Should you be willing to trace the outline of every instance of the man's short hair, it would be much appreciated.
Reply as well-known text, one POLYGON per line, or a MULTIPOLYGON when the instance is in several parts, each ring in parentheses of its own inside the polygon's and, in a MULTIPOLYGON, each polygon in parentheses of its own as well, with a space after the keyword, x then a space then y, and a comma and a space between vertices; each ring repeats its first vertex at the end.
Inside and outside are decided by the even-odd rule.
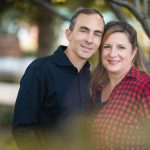
POLYGON ((91 8, 84 8, 77 10, 72 17, 70 21, 69 29, 72 31, 74 28, 76 22, 76 18, 81 14, 85 14, 89 15, 94 14, 98 14, 102 19, 104 24, 105 24, 103 16, 98 10, 91 8))

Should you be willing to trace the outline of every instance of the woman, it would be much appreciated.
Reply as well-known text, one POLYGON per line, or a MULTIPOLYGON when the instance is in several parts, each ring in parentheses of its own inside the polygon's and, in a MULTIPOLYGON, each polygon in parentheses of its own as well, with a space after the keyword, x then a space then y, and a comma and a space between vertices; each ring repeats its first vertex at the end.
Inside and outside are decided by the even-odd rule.
POLYGON ((98 101, 100 102, 100 106, 94 120, 92 127, 92 133, 94 140, 94 144, 97 150, 118 150, 116 149, 122 150, 133 149, 131 150, 140 149, 150 149, 150 137, 149 139, 150 131, 150 76, 147 75, 141 59, 137 39, 137 34, 135 30, 132 26, 125 22, 112 21, 107 24, 104 31, 102 42, 99 52, 100 58, 98 63, 93 73, 91 81, 92 85, 92 95, 94 103, 98 101))

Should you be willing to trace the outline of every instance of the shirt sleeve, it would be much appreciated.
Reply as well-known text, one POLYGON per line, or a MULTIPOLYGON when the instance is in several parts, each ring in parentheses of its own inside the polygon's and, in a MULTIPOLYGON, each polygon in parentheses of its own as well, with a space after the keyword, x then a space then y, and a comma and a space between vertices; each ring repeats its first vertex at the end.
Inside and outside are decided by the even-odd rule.
POLYGON ((44 96, 43 92, 44 87, 41 73, 40 69, 34 66, 29 66, 24 75, 20 83, 20 87, 16 101, 14 112, 13 121, 13 127, 15 128, 23 125, 24 126, 31 126, 35 124, 36 124, 39 110, 39 107, 44 96))
POLYGON ((12 132, 16 143, 20 150, 34 149, 41 150, 42 148, 42 144, 41 146, 39 138, 36 134, 36 126, 38 115, 39 110, 40 108, 39 107, 44 96, 43 92, 44 90, 44 85, 40 69, 34 66, 29 66, 26 71, 20 83, 20 87, 16 101, 14 112, 13 121, 13 132, 12 132))
POLYGON ((149 144, 150 138, 149 134, 150 136, 150 77, 149 80, 145 83, 147 84, 143 85, 144 87, 142 95, 142 117, 141 115, 142 119, 141 119, 142 121, 141 122, 142 124, 145 136, 145 140, 147 147, 150 147, 150 142, 149 144))

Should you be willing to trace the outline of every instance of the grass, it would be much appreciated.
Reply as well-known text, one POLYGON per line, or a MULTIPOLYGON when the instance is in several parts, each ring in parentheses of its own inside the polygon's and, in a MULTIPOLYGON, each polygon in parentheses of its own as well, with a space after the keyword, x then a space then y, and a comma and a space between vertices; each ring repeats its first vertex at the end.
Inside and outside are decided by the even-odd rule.
POLYGON ((13 115, 13 107, 11 106, 0 105, 0 149, 3 150, 18 150, 18 149, 15 144, 11 131, 12 113, 13 115))

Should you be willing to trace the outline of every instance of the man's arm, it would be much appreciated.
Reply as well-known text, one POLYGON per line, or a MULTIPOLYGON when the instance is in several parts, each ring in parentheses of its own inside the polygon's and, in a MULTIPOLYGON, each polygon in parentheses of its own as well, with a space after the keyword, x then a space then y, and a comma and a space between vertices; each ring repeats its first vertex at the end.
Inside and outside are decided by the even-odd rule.
POLYGON ((21 150, 30 150, 30 149, 34 150, 34 149, 38 150, 42 150, 42 149, 39 138, 36 133, 37 120, 41 102, 42 96, 43 87, 42 86, 42 78, 38 69, 39 68, 29 66, 24 75, 22 79, 20 84, 20 88, 18 94, 15 106, 13 120, 13 133, 16 143, 21 150))
POLYGON ((38 136, 37 135, 34 129, 35 128, 29 127, 18 127, 20 128, 13 129, 13 136, 15 140, 16 144, 20 150, 44 150, 44 149, 41 142, 40 141, 40 137, 38 136))

